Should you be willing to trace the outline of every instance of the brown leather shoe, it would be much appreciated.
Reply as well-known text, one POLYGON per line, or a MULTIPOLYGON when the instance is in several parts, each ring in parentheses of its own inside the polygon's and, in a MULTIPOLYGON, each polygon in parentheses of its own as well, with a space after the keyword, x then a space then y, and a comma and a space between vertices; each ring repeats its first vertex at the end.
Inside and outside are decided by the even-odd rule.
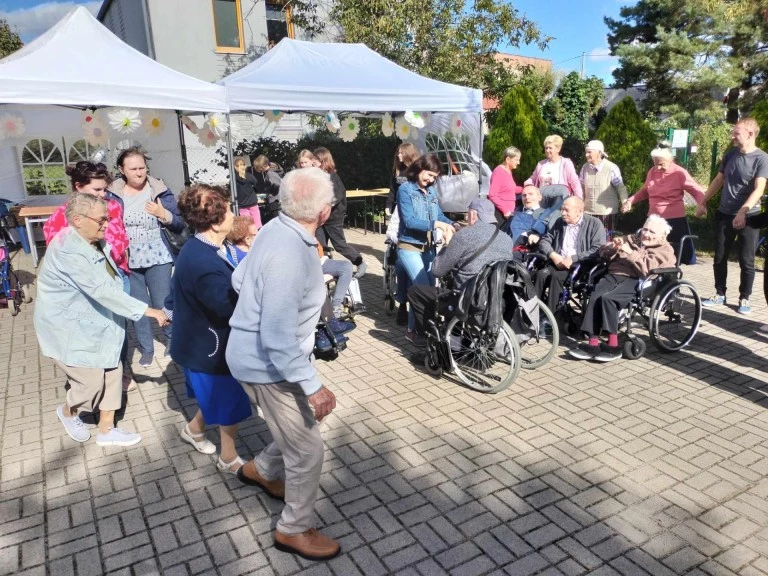
POLYGON ((320 533, 315 529, 311 529, 303 533, 295 534, 285 534, 276 529, 274 535, 275 547, 283 552, 294 553, 310 560, 321 560, 333 558, 340 553, 340 546, 338 542, 320 533))
POLYGON ((284 500, 285 494, 285 485, 283 479, 271 480, 265 479, 258 471, 253 460, 251 460, 237 470, 237 478, 243 483, 250 486, 256 486, 260 487, 270 496, 275 499, 284 500))

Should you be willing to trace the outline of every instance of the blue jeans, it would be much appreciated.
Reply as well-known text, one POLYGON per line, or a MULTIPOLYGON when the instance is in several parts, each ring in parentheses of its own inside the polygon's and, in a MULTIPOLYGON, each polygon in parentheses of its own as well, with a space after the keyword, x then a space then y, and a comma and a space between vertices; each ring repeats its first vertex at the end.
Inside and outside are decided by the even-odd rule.
MULTIPOLYGON (((434 250, 428 250, 424 252, 419 252, 398 248, 398 259, 402 264, 403 269, 411 285, 434 285, 434 279, 431 273, 431 268, 435 255, 434 250)), ((415 324, 415 320, 412 309, 410 309, 408 319, 408 330, 414 330, 415 324)))
MULTIPOLYGON (((129 277, 131 296, 143 302, 156 309, 162 309, 165 299, 170 294, 172 262, 153 266, 148 268, 132 269, 129 277)), ((133 322, 139 346, 140 352, 152 352, 154 349, 152 328, 148 317, 144 316, 140 320, 133 322)), ((167 324, 162 330, 168 341, 171 336, 171 325, 167 324)))
MULTIPOLYGON (((121 349, 120 358, 123 368, 123 370, 127 370, 128 342, 127 319, 125 322, 125 334, 123 344, 121 349)), ((130 295, 130 281, 129 276, 125 275, 121 270, 121 275, 123 282, 123 289, 125 293, 130 295)))
POLYGON ((348 260, 337 260, 327 259, 322 265, 323 274, 328 274, 332 276, 336 279, 336 284, 332 300, 332 304, 335 309, 343 304, 345 295, 353 278, 354 270, 353 265, 348 260))
POLYGON ((410 286, 410 282, 403 265, 399 258, 395 262, 395 268, 397 285, 397 289, 395 299, 399 304, 404 305, 407 303, 407 290, 410 286))

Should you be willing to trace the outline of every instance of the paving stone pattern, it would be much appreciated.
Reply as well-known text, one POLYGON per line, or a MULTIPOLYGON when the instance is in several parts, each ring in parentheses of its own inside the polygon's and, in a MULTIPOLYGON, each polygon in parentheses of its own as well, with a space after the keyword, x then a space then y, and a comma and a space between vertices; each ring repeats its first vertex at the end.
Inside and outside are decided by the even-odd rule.
MULTIPOLYGON (((143 443, 128 449, 75 444, 66 435, 54 412, 63 397, 63 376, 39 351, 32 323, 33 303, 14 318, 0 310, 0 413, 2 448, 0 487, 0 574, 128 574, 383 575, 642 575, 768 575, 768 404, 766 376, 768 340, 754 332, 768 318, 758 275, 751 317, 739 317, 730 307, 705 311, 702 329, 689 350, 664 356, 651 346, 645 359, 603 365, 566 359, 567 337, 557 357, 544 368, 522 374, 508 390, 496 396, 476 393, 447 378, 436 380, 411 366, 407 357, 414 351, 382 306, 381 267, 383 236, 349 231, 349 239, 363 251, 370 272, 361 283, 368 313, 361 316, 348 348, 337 361, 317 364, 323 380, 337 395, 338 408, 321 426, 327 449, 316 510, 324 532, 341 540, 343 554, 329 562, 315 564, 275 550, 271 533, 282 505, 216 470, 214 457, 197 454, 177 434, 197 405, 185 397, 182 373, 162 355, 165 346, 158 342, 153 368, 136 370, 140 390, 129 395, 122 425, 141 432, 143 443)), ((255 416, 240 427, 240 455, 251 458, 270 438, 264 421, 255 416)), ((711 260, 684 270, 705 298, 712 291, 711 260)), ((13 260, 25 279, 32 279, 31 259, 21 254, 13 260)), ((738 269, 730 266, 731 285, 738 283, 738 269)), ((207 435, 218 443, 215 429, 207 435)))

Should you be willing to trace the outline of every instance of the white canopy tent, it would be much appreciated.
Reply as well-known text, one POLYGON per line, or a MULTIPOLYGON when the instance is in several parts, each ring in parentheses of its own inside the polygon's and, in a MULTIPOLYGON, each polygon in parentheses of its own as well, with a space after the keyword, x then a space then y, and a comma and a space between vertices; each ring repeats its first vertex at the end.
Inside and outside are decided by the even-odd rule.
POLYGON ((99 22, 83 7, 77 7, 44 34, 21 49, 0 61, 0 114, 14 114, 23 118, 26 130, 22 136, 0 138, 0 197, 18 201, 26 195, 21 154, 26 143, 34 139, 43 139, 60 149, 56 157, 68 164, 70 145, 83 137, 81 110, 108 107, 119 107, 161 110, 168 125, 160 136, 149 136, 142 128, 134 134, 110 138, 109 150, 139 142, 153 155, 152 170, 177 192, 184 183, 182 150, 178 120, 174 111, 227 112, 225 88, 180 73, 156 62, 123 42, 99 22))
MULTIPOLYGON (((425 150, 425 134, 431 131, 444 134, 448 128, 450 117, 457 113, 462 116, 463 132, 469 140, 475 183, 481 179, 480 190, 485 189, 490 172, 482 163, 482 91, 446 83, 421 76, 394 63, 362 44, 316 43, 285 38, 263 56, 218 82, 227 88, 227 102, 231 113, 264 111, 301 112, 324 114, 329 111, 378 116, 388 112, 393 115, 411 111, 432 113, 424 130, 420 130, 416 142, 421 149, 425 150)), ((449 184, 449 179, 442 179, 441 184, 453 196, 474 179, 468 172, 463 175, 463 183, 449 184)))

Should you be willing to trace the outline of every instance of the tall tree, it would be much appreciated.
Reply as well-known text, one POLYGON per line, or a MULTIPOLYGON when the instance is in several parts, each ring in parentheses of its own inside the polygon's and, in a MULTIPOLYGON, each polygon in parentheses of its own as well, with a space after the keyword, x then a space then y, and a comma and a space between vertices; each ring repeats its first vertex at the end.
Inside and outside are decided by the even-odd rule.
POLYGON ((3 58, 21 48, 23 44, 20 37, 10 26, 6 20, 0 18, 0 58, 3 58))
POLYGON ((590 120, 601 108, 604 98, 604 84, 602 80, 594 76, 582 80, 577 72, 571 72, 561 80, 553 97, 548 100, 543 107, 543 115, 548 124, 550 133, 559 134, 564 140, 563 155, 577 161, 582 158, 585 145, 589 135, 589 126, 590 120))
POLYGON ((647 112, 683 113, 692 118, 712 117, 722 113, 721 98, 726 95, 728 121, 734 122, 741 112, 746 111, 768 91, 768 43, 768 16, 765 0, 640 0, 636 5, 621 7, 619 19, 604 18, 609 30, 608 40, 612 53, 620 57, 618 68, 614 72, 615 86, 624 88, 643 83, 648 91, 643 106, 647 112))
MULTIPOLYGON (((331 23, 338 25, 343 42, 362 42, 385 57, 417 73, 444 81, 483 89, 490 96, 501 96, 513 82, 514 71, 505 68, 494 56, 504 46, 517 46, 534 43, 544 49, 550 39, 542 34, 537 25, 519 12, 506 0, 429 0, 335 0, 331 13, 331 23)), ((314 2, 306 0, 292 4, 297 18, 304 18, 314 7, 314 2)))

